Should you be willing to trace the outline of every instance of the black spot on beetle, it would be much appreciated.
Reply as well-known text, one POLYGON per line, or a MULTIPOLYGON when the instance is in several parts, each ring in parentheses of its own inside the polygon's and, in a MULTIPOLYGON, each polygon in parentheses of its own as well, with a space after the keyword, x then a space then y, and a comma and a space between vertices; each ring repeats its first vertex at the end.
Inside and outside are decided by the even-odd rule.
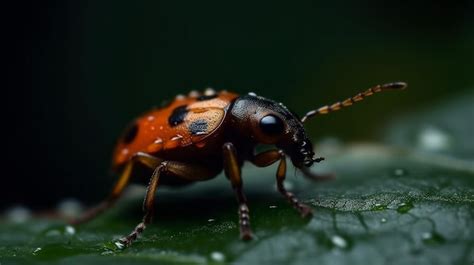
POLYGON ((186 104, 175 108, 172 113, 168 119, 168 122, 170 126, 176 126, 182 123, 184 120, 188 112, 186 104))
POLYGON ((189 131, 192 135, 196 135, 202 133, 206 133, 208 128, 208 124, 206 120, 202 119, 198 119, 198 120, 192 122, 189 127, 189 131))
POLYGON ((213 95, 202 95, 197 98, 197 101, 203 101, 212 99, 217 97, 219 95, 215 94, 211 94, 213 95))
POLYGON ((138 124, 134 123, 135 124, 130 125, 125 131, 123 138, 123 143, 128 144, 132 142, 136 137, 138 133, 138 128, 139 130, 138 124))

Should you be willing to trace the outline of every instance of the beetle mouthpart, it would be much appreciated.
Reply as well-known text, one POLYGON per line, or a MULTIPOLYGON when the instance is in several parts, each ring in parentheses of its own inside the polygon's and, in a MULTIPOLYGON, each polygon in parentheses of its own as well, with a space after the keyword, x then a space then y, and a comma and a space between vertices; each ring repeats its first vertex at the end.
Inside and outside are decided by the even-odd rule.
POLYGON ((318 158, 313 158, 312 161, 318 163, 326 159, 324 157, 320 157, 318 158))
POLYGON ((314 161, 312 158, 308 157, 304 159, 303 164, 307 167, 311 167, 313 165, 314 161))

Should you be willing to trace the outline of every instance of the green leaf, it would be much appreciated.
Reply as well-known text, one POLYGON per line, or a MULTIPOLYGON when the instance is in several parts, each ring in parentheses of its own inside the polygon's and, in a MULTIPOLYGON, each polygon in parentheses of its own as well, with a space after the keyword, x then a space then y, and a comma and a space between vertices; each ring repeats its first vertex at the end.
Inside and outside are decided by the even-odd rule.
MULTIPOLYGON (((470 141, 466 146, 450 145, 448 149, 426 150, 408 138, 387 137, 389 143, 399 143, 401 147, 377 144, 357 144, 345 146, 327 142, 318 146, 317 152, 328 159, 314 167, 319 172, 336 172, 336 180, 314 183, 289 169, 286 184, 299 197, 314 208, 314 217, 303 220, 275 190, 274 175, 276 170, 274 166, 264 169, 247 166, 243 170, 245 191, 248 196, 252 225, 256 238, 249 242, 239 241, 236 203, 228 181, 223 177, 182 189, 159 188, 154 222, 137 242, 125 250, 118 250, 114 244, 115 239, 128 233, 141 220, 141 202, 144 192, 144 188, 132 188, 113 209, 90 223, 73 228, 60 221, 36 218, 24 222, 2 221, 0 228, 0 264, 252 264, 471 264, 474 260, 474 166, 469 157, 471 139, 463 139, 463 133, 449 135, 450 143, 470 141)), ((422 126, 413 115, 409 121, 396 123, 387 134, 408 135, 422 126)), ((436 111, 438 117, 445 115, 442 108, 436 111)), ((466 130, 460 124, 456 130, 466 130)), ((426 113, 417 117, 426 119, 426 113)), ((459 103, 460 108, 467 107, 459 103)))
POLYGON ((442 154, 474 162, 474 141, 471 139, 474 131, 474 123, 472 122, 474 118, 474 93, 471 92, 451 99, 447 99, 435 107, 429 107, 416 113, 412 113, 393 122, 384 135, 385 140, 390 143, 400 146, 417 149, 419 151, 442 154))

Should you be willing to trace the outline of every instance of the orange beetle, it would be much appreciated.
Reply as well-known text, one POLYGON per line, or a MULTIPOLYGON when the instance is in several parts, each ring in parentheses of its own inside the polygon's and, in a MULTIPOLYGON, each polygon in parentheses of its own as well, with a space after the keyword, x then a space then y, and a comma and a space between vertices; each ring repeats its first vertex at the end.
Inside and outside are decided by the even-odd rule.
POLYGON ((302 125, 307 119, 317 114, 324 114, 341 109, 377 92, 407 88, 403 81, 376 86, 345 100, 310 111, 301 119, 282 104, 250 93, 242 96, 225 91, 217 93, 208 88, 202 95, 194 91, 185 96, 179 95, 168 106, 150 111, 137 118, 128 128, 119 140, 113 156, 113 166, 121 175, 108 198, 72 222, 78 224, 91 219, 111 206, 117 199, 130 181, 134 165, 139 163, 153 170, 143 204, 145 213, 143 219, 130 234, 120 239, 116 244, 120 248, 130 245, 144 230, 151 221, 155 193, 158 185, 181 185, 214 178, 224 169, 226 175, 229 180, 236 195, 239 206, 238 210, 241 238, 247 240, 252 238, 249 213, 246 200, 242 190, 241 167, 246 160, 260 167, 265 167, 279 161, 276 177, 278 189, 300 213, 304 217, 309 216, 312 212, 310 207, 300 202, 292 193, 287 191, 283 184, 286 172, 286 155, 290 158, 294 166, 302 171, 305 176, 315 179, 323 177, 312 174, 308 169, 314 163, 323 160, 314 156, 313 147, 302 125), (256 154, 255 147, 259 144, 275 145, 276 149, 256 154))

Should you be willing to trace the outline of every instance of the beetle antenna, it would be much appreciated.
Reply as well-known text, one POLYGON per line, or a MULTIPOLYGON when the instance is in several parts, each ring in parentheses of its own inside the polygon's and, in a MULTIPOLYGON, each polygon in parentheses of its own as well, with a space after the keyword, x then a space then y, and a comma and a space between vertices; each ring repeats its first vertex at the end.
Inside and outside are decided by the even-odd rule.
POLYGON ((327 114, 331 112, 339 110, 343 107, 350 106, 356 102, 361 101, 366 97, 370 96, 376 93, 388 90, 404 90, 408 85, 404 82, 392 82, 394 83, 389 83, 381 85, 377 85, 371 88, 367 89, 367 90, 352 97, 346 99, 342 101, 339 101, 331 105, 326 105, 317 109, 307 112, 301 120, 303 124, 307 119, 312 117, 318 114, 327 114))

